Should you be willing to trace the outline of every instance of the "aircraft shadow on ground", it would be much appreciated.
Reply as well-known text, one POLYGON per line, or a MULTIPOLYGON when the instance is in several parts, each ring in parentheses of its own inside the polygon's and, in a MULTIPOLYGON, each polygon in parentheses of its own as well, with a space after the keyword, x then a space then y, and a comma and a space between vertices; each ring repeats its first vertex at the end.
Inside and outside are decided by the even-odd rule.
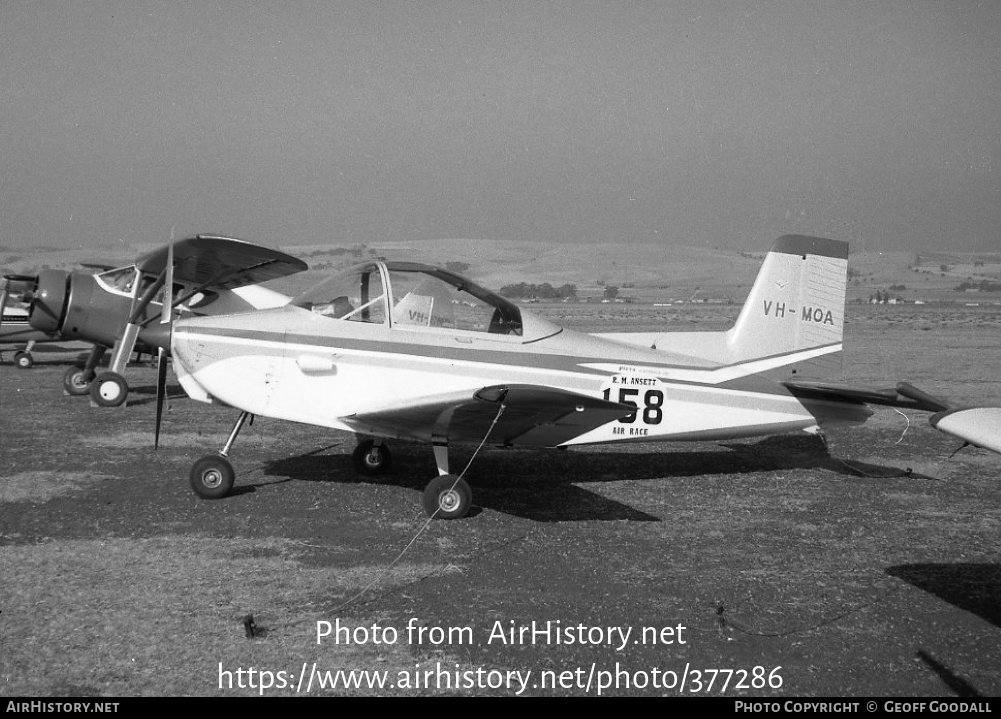
POLYGON ((973 613, 996 626, 1001 628, 1001 564, 983 563, 944 564, 927 563, 900 565, 888 568, 886 572, 965 611, 973 613))
MULTIPOLYGON (((659 518, 588 490, 580 485, 636 480, 665 480, 717 475, 752 474, 781 470, 821 468, 848 475, 900 476, 899 468, 844 463, 831 459, 821 439, 807 436, 776 436, 750 443, 704 444, 693 450, 674 448, 668 451, 648 451, 635 446, 626 451, 606 448, 599 451, 516 450, 486 450, 475 459, 467 477, 473 489, 475 505, 538 521, 622 520, 659 522, 659 518)), ((322 450, 267 462, 263 473, 268 476, 304 481, 365 482, 394 485, 421 491, 437 472, 426 446, 401 442, 393 443, 393 471, 378 477, 360 477, 355 471, 350 454, 321 454, 322 450)), ((458 448, 451 456, 451 471, 461 473, 472 453, 458 448)))

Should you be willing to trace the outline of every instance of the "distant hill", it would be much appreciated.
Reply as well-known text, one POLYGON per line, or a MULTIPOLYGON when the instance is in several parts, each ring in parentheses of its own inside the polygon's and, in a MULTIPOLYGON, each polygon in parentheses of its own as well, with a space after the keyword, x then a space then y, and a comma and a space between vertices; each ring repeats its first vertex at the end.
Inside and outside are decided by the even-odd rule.
MULTIPOLYGON (((271 284, 273 288, 293 295, 337 270, 367 259, 381 258, 417 261, 444 266, 450 263, 463 263, 463 274, 492 289, 515 283, 563 285, 575 284, 581 297, 600 295, 606 286, 616 286, 621 297, 653 301, 723 298, 743 302, 768 247, 751 252, 737 252, 705 247, 646 244, 614 244, 586 245, 539 242, 509 242, 478 239, 441 239, 347 245, 330 244, 280 247, 310 264, 310 271, 271 284)), ((866 301, 878 292, 909 301, 963 300, 970 295, 957 289, 962 285, 1001 281, 1001 253, 874 253, 851 253, 848 301, 866 301)), ((87 262, 125 266, 159 245, 152 243, 128 245, 122 243, 93 248, 0 248, 0 273, 33 274, 44 268, 74 269, 87 262)))

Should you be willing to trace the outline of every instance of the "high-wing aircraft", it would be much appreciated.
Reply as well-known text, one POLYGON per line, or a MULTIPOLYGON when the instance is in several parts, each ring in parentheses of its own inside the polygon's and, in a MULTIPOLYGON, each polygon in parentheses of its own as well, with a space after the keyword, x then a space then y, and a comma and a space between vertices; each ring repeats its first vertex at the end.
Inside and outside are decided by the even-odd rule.
POLYGON ((888 390, 871 390, 807 379, 811 374, 840 366, 848 256, 847 242, 788 234, 774 242, 733 328, 723 332, 591 335, 564 329, 450 271, 421 264, 372 261, 330 277, 280 308, 254 313, 179 320, 173 324, 171 347, 175 373, 189 397, 239 409, 240 415, 222 451, 196 460, 189 475, 194 492, 209 499, 227 495, 236 477, 228 455, 248 415, 272 417, 353 432, 361 439, 353 458, 362 474, 378 474, 390 465, 387 439, 421 440, 432 445, 439 473, 426 487, 422 501, 427 515, 438 518, 462 518, 471 506, 471 489, 463 477, 449 473, 448 447, 454 443, 556 447, 593 443, 728 439, 818 428, 828 422, 865 422, 872 403, 936 412, 933 425, 973 443, 1001 452, 1001 409, 958 410, 904 383, 888 390))
POLYGON ((288 254, 237 239, 212 235, 199 235, 175 242, 140 257, 134 264, 93 274, 45 269, 34 281, 29 319, 33 328, 44 333, 57 334, 63 339, 84 340, 95 344, 85 366, 69 368, 62 381, 65 393, 75 395, 89 394, 93 402, 101 406, 118 406, 125 402, 129 389, 124 374, 129 357, 138 343, 154 350, 169 347, 169 321, 175 317, 223 314, 278 307, 289 301, 289 297, 256 284, 307 269, 307 264, 288 254), (96 369, 107 348, 114 348, 108 370, 98 375, 96 369))

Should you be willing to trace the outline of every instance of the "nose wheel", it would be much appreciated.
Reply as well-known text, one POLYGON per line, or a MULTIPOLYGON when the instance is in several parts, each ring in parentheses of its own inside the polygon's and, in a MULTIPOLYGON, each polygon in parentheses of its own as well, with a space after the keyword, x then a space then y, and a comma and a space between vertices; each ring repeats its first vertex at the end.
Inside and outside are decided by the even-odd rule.
POLYGON ((206 455, 197 460, 192 466, 189 474, 190 486, 197 495, 205 499, 218 499, 227 496, 232 489, 235 479, 235 471, 228 459, 228 455, 236 438, 249 415, 249 412, 241 412, 223 449, 217 454, 206 455))
POLYGON ((14 355, 14 360, 17 367, 21 369, 30 369, 33 365, 33 357, 29 352, 23 351, 19 351, 14 355))
POLYGON ((205 499, 217 499, 227 496, 232 489, 235 479, 235 472, 228 459, 220 455, 206 455, 195 462, 190 471, 189 478, 192 489, 199 496, 205 499))

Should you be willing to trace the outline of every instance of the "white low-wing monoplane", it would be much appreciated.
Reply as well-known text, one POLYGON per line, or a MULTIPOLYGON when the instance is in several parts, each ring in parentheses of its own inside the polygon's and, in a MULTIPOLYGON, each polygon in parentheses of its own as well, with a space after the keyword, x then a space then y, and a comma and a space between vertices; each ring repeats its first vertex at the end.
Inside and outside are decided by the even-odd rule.
POLYGON ((356 467, 367 475, 386 470, 391 459, 384 440, 398 438, 432 443, 439 473, 424 489, 424 508, 431 517, 464 517, 471 504, 471 490, 463 478, 449 473, 448 446, 453 443, 554 447, 589 443, 712 440, 816 429, 827 421, 862 422, 873 413, 866 404, 894 405, 940 413, 939 429, 1001 452, 1001 409, 956 410, 904 383, 891 390, 870 390, 803 379, 814 370, 840 367, 848 251, 847 242, 787 234, 773 245, 732 330, 720 332, 590 335, 562 328, 451 272, 423 264, 373 261, 336 274, 277 310, 180 320, 174 323, 171 345, 175 371, 183 388, 193 399, 226 404, 241 412, 221 453, 204 456, 191 467, 191 486, 202 497, 215 498, 227 495, 236 477, 227 456, 248 414, 266 416, 354 432, 361 439, 354 455, 356 467))

